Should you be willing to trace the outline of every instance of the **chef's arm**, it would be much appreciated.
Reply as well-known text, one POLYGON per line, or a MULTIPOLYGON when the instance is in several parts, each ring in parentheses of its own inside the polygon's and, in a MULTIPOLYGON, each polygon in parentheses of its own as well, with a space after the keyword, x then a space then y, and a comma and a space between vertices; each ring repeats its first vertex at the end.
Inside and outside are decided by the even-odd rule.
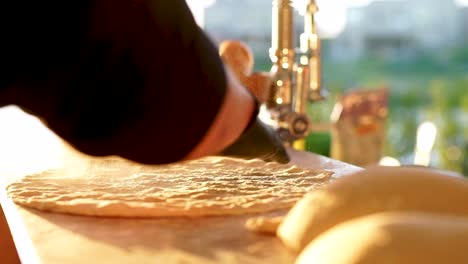
POLYGON ((289 157, 283 146, 281 141, 275 131, 261 122, 258 118, 258 102, 253 99, 253 95, 249 92, 228 72, 228 84, 225 99, 215 119, 202 140, 197 147, 185 158, 189 159, 196 158, 206 155, 213 154, 249 159, 252 158, 258 158, 267 161, 273 161, 282 163, 286 163, 290 161, 289 157))
MULTIPOLYGON (((0 9, 0 31, 3 35, 0 44, 0 105, 15 104, 42 118, 51 129, 82 152, 95 156, 116 155, 143 163, 160 164, 217 153, 228 145, 236 145, 237 139, 252 126, 255 115, 253 99, 238 82, 226 74, 215 47, 197 26, 184 0, 77 0, 63 1, 59 0, 39 1, 26 0, 22 1, 6 1, 0 9)), ((248 153, 240 156, 251 157, 257 154, 248 153)))

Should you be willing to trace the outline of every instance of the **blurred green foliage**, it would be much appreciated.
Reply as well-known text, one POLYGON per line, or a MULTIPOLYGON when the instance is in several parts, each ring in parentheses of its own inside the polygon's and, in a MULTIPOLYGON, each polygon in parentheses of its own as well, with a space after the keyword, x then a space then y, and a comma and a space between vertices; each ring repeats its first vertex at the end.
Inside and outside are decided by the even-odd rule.
MULTIPOLYGON (((347 62, 333 62, 326 57, 327 42, 324 42, 323 71, 324 85, 329 94, 327 101, 309 106, 309 111, 314 122, 328 121, 331 110, 339 95, 347 90, 355 88, 376 88, 384 86, 390 88, 389 109, 389 117, 385 155, 395 157, 404 163, 411 163, 415 146, 417 129, 420 123, 427 121, 435 122, 438 132, 434 153, 433 166, 444 169, 462 172, 467 165, 463 161, 468 156, 466 152, 468 148, 468 47, 460 47, 450 50, 443 50, 418 54, 408 58, 386 58, 375 56, 370 56, 347 62)), ((256 59, 256 70, 269 70, 270 66, 269 58, 259 53, 256 59)))

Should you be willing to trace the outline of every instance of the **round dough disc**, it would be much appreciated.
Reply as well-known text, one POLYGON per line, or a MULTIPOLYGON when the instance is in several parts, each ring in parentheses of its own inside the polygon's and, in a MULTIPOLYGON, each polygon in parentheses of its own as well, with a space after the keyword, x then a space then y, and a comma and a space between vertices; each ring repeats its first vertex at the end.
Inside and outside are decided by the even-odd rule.
POLYGON ((27 176, 12 183, 7 188, 7 194, 18 204, 42 210, 81 215, 123 217, 140 217, 230 215, 265 212, 289 208, 307 192, 324 185, 330 178, 332 172, 299 168, 293 165, 285 165, 254 160, 249 161, 222 157, 208 157, 202 159, 161 166, 148 166, 138 165, 118 158, 93 160, 85 170, 77 171, 49 171, 27 176))

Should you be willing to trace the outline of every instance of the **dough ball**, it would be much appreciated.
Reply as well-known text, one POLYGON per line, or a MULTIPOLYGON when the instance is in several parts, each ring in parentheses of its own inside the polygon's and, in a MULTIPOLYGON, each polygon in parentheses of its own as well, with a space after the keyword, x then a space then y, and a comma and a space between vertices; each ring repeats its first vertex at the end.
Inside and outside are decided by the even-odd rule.
POLYGON ((296 264, 308 264, 313 263, 322 264, 416 264, 468 263, 468 252, 466 248, 468 241, 468 218, 445 215, 418 213, 380 213, 359 218, 339 224, 321 235, 307 246, 297 259, 296 264))
POLYGON ((461 178, 453 177, 432 169, 411 167, 375 167, 351 175, 340 178, 323 189, 309 193, 291 209, 278 229, 278 235, 287 247, 297 251, 302 250, 308 243, 327 230, 340 223, 359 217, 381 212, 400 211, 416 211, 468 216, 468 180, 461 178))

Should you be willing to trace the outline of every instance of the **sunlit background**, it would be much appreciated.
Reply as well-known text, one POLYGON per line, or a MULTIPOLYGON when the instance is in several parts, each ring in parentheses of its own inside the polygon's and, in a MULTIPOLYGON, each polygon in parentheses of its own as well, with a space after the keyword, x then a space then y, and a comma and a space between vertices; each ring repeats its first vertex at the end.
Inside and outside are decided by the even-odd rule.
MULTIPOLYGON (((468 173, 468 4, 468 0, 318 0, 320 11, 318 19, 319 34, 323 37, 324 82, 329 94, 327 101, 309 106, 309 111, 315 123, 327 123, 336 100, 340 94, 354 88, 377 88, 386 85, 390 90, 390 116, 388 122, 385 151, 383 161, 388 165, 409 164, 424 164, 460 172, 468 173)), ((239 39, 248 43, 254 51, 257 71, 268 71, 271 65, 268 55, 271 27, 271 0, 189 0, 188 2, 200 24, 216 42, 226 39, 239 39)), ((44 127, 39 120, 24 113, 15 107, 0 108, 0 172, 20 174, 64 165, 67 149, 58 138, 44 127)), ((329 136, 321 134, 310 136, 307 141, 309 150, 328 155, 329 136)), ((299 13, 307 0, 298 0, 294 3, 299 13)), ((302 18, 297 16, 297 33, 302 30, 302 18)))
POLYGON ((0 171, 1 175, 18 176, 51 168, 60 168, 64 166, 65 150, 66 148, 60 139, 43 125, 38 119, 25 113, 15 106, 8 106, 0 109, 0 171))
MULTIPOLYGON (((320 11, 317 18, 319 33, 323 39, 323 75, 325 87, 329 93, 327 101, 309 106, 309 112, 315 123, 326 123, 330 121, 330 115, 337 98, 345 91, 357 88, 368 89, 386 87, 390 89, 389 111, 390 115, 387 122, 386 141, 383 161, 392 164, 425 164, 468 174, 468 0, 317 0, 320 11)), ((271 43, 271 0, 218 0, 205 11, 204 27, 215 41, 219 42, 226 39, 239 39, 247 42, 255 53, 256 71, 269 71, 271 63, 267 53, 271 43)), ((329 134, 311 134, 307 141, 309 150, 328 155, 329 134)), ((306 0, 295 0, 294 5, 300 14, 306 0)), ((302 32, 302 17, 296 16, 296 33, 302 32)))

